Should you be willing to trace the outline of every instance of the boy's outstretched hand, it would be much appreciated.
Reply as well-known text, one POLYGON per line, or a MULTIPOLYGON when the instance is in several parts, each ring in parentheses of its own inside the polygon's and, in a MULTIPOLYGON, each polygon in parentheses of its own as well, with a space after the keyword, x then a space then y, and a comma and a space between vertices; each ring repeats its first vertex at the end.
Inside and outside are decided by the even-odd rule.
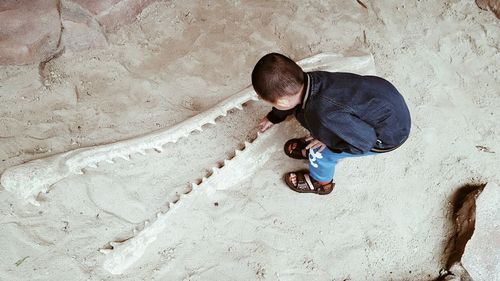
POLYGON ((306 146, 306 149, 312 149, 320 147, 318 148, 320 149, 316 152, 320 152, 323 151, 326 147, 326 145, 320 141, 312 137, 307 137, 305 140, 310 143, 306 146))
POLYGON ((273 123, 268 120, 267 117, 265 117, 260 121, 259 125, 258 125, 261 132, 265 132, 267 130, 271 127, 272 127, 273 123))

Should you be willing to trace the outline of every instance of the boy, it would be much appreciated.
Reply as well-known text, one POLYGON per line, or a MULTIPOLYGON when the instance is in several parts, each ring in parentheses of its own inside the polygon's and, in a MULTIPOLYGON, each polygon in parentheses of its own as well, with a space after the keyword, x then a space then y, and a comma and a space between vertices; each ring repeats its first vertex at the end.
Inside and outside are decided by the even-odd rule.
POLYGON ((297 119, 312 135, 306 139, 290 139, 285 145, 285 154, 296 159, 309 159, 309 171, 296 171, 285 174, 285 182, 294 191, 304 193, 329 194, 334 188, 333 178, 336 164, 341 158, 371 155, 391 151, 399 147, 408 137, 411 125, 410 115, 404 99, 393 85, 380 77, 372 76, 362 76, 350 73, 330 72, 319 71, 306 73, 291 59, 279 53, 270 53, 261 58, 254 67, 252 74, 252 84, 257 94, 264 100, 273 105, 272 111, 263 118, 259 125, 262 133, 272 126, 285 120, 287 116, 293 113, 297 119))

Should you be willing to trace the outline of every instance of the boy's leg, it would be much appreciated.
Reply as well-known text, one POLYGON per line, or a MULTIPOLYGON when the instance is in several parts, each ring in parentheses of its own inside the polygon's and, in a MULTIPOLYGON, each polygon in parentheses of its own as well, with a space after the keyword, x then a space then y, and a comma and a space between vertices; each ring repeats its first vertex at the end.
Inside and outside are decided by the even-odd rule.
POLYGON ((321 182, 331 182, 335 173, 335 168, 339 160, 344 158, 366 156, 376 154, 371 152, 363 154, 336 153, 326 148, 322 152, 318 152, 319 148, 309 150, 309 169, 311 177, 315 180, 321 182))
POLYGON ((347 153, 335 153, 327 148, 320 152, 318 152, 319 148, 310 149, 309 154, 309 169, 311 177, 315 180, 321 182, 330 182, 333 178, 335 171, 335 167, 338 161, 339 160, 348 156, 343 156, 347 153))

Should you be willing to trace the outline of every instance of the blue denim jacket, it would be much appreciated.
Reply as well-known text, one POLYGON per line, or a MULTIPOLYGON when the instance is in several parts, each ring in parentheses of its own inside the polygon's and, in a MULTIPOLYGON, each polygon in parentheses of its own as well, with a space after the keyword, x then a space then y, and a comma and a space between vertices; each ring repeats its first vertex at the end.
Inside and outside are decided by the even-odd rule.
POLYGON ((281 111, 273 107, 272 111, 266 117, 273 123, 282 122, 289 115, 293 113, 303 127, 309 130, 312 136, 327 145, 332 151, 359 154, 365 153, 371 150, 379 152, 388 151, 402 144, 408 137, 411 125, 410 113, 402 96, 392 84, 383 78, 372 76, 365 76, 349 73, 316 71, 316 72, 305 73, 306 90, 303 102, 291 110, 281 111))

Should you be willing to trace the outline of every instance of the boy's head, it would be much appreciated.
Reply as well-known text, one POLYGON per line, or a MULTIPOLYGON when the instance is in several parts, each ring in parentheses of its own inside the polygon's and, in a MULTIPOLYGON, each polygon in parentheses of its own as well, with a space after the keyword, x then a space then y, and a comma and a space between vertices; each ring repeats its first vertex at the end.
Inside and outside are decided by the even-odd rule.
POLYGON ((291 109, 301 102, 301 97, 304 86, 304 74, 302 69, 291 59, 281 54, 275 53, 269 53, 260 59, 255 66, 252 72, 252 84, 257 94, 264 100, 271 103, 277 108, 281 110, 291 109))

